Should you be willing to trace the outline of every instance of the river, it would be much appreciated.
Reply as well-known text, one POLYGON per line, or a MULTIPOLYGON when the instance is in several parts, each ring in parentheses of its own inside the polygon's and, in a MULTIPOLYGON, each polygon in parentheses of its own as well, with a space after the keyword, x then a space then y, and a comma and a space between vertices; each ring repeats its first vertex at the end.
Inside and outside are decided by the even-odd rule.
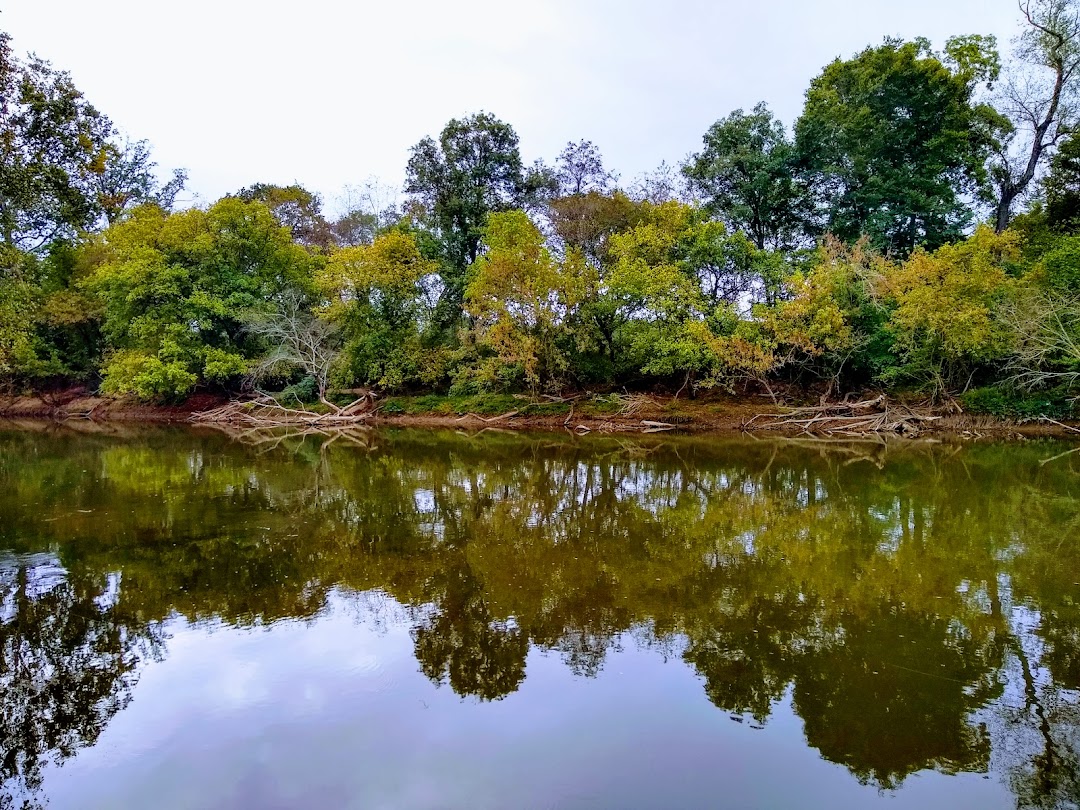
POLYGON ((1080 456, 1066 443, 830 443, 714 437, 634 437, 384 430, 337 437, 232 437, 210 429, 34 425, 0 427, 0 808, 847 808, 1075 808, 1080 798, 1080 456))

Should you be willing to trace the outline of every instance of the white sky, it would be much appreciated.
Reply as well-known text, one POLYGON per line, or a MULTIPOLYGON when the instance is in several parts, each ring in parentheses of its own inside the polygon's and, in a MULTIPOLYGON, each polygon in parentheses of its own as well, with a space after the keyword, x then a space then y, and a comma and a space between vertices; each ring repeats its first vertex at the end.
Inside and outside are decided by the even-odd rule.
POLYGON ((161 169, 188 168, 190 189, 206 202, 253 182, 298 183, 321 193, 332 210, 344 186, 375 176, 395 186, 402 182, 409 147, 453 118, 484 109, 515 126, 525 160, 553 160, 567 141, 585 138, 599 145, 608 166, 627 181, 665 160, 675 165, 696 148, 709 124, 733 110, 765 100, 788 125, 798 115, 808 82, 834 57, 847 57, 887 36, 928 36, 937 46, 954 33, 996 34, 1004 56, 1018 26, 1015 0, 538 0, 528 3, 492 0, 337 1, 333 0, 0 0, 0 28, 11 33, 16 53, 35 52, 69 72, 88 98, 133 138, 148 138, 161 169))

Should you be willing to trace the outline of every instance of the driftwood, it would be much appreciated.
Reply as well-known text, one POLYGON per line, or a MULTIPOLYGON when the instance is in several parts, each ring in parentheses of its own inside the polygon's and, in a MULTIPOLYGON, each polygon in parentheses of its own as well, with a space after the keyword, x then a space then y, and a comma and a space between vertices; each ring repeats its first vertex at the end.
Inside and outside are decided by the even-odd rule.
POLYGON ((1080 428, 1068 425, 1048 417, 1041 417, 1042 421, 1048 422, 1061 428, 1071 432, 1080 433, 1080 428))
POLYGON ((284 406, 269 397, 243 401, 234 401, 214 409, 192 414, 189 421, 205 424, 225 424, 238 427, 259 428, 290 427, 315 430, 336 429, 361 425, 375 414, 372 396, 366 395, 343 407, 326 403, 331 410, 323 413, 284 406))
POLYGON ((677 429, 677 426, 673 424, 649 420, 642 420, 642 424, 645 428, 643 432, 648 433, 664 432, 677 429))
POLYGON ((862 436, 874 434, 897 434, 909 437, 916 437, 926 424, 936 421, 943 417, 913 410, 909 407, 892 403, 883 394, 876 397, 856 402, 845 401, 791 409, 783 413, 770 413, 758 414, 742 425, 744 431, 778 430, 793 431, 808 435, 845 436, 862 436))
POLYGON ((520 414, 520 410, 515 410, 493 417, 484 417, 471 412, 467 413, 455 421, 461 422, 471 419, 480 421, 486 423, 491 423, 511 418, 520 414))

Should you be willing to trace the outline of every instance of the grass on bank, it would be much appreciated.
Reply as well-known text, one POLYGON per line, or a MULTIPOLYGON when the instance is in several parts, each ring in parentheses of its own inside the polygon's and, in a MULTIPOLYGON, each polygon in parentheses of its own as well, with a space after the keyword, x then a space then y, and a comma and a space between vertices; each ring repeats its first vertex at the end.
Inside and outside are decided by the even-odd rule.
POLYGON ((489 393, 459 396, 440 394, 389 397, 381 403, 381 413, 389 415, 411 415, 460 416, 471 413, 482 416, 495 416, 513 412, 525 417, 553 417, 570 415, 571 409, 575 417, 589 418, 622 417, 660 417, 673 422, 689 421, 706 414, 722 412, 730 408, 731 402, 724 403, 699 400, 673 399, 670 395, 662 396, 627 395, 618 393, 580 397, 572 402, 547 402, 518 395, 489 393))

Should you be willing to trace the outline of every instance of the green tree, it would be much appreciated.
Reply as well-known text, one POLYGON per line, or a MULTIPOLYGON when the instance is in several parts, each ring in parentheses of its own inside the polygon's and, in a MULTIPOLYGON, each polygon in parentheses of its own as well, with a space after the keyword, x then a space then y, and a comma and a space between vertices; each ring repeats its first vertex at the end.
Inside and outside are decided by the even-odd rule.
POLYGON ((867 234, 876 248, 903 255, 924 244, 929 250, 961 237, 972 216, 964 197, 978 193, 986 178, 985 167, 998 117, 990 108, 971 103, 976 84, 984 75, 970 68, 971 59, 947 65, 931 51, 925 41, 888 40, 881 46, 868 48, 852 59, 834 61, 811 83, 804 112, 796 124, 796 144, 817 195, 824 227, 849 243, 867 234))
POLYGON ((1072 234, 1080 233, 1080 138, 1070 137, 1062 143, 1050 162, 1050 170, 1042 185, 1045 195, 1045 214, 1047 224, 1056 231, 1072 234))
POLYGON ((372 244, 344 248, 333 254, 316 276, 317 287, 327 303, 321 315, 343 329, 345 340, 344 350, 343 382, 368 384, 390 389, 398 388, 410 382, 421 382, 431 386, 440 378, 442 352, 421 346, 421 334, 432 316, 432 305, 426 292, 438 270, 436 263, 423 257, 413 233, 400 229, 393 229, 375 238, 372 244))
POLYGON ((733 232, 741 231, 751 238, 758 249, 788 249, 804 241, 807 213, 807 193, 800 180, 794 144, 789 140, 782 124, 772 114, 764 103, 760 103, 749 113, 737 110, 712 125, 704 137, 704 147, 701 152, 691 155, 682 169, 692 188, 703 200, 706 210, 721 221, 733 232))
POLYGON ((100 209, 92 187, 107 165, 107 144, 112 128, 109 120, 88 103, 67 74, 34 56, 23 64, 12 53, 9 35, 0 31, 0 239, 8 250, 42 251, 55 239, 70 236, 94 223, 100 209))
POLYGON ((40 299, 34 286, 23 278, 0 278, 0 376, 9 379, 35 357, 34 344, 35 337, 33 325, 40 312, 40 299))
POLYGON ((89 248, 100 252, 97 266, 81 285, 102 305, 103 330, 110 352, 105 360, 103 390, 112 393, 131 393, 148 399, 179 397, 199 383, 229 383, 245 373, 262 348, 244 327, 254 313, 269 312, 288 289, 310 290, 314 258, 294 241, 264 204, 227 197, 206 210, 194 209, 169 215, 156 206, 145 206, 105 232, 89 248))
POLYGON ((547 213, 551 230, 563 251, 576 253, 584 259, 584 287, 581 304, 571 318, 577 349, 576 373, 580 379, 601 382, 612 382, 618 373, 616 334, 622 319, 616 302, 607 294, 609 277, 615 262, 611 247, 614 236, 639 224, 646 212, 646 205, 631 199, 622 190, 604 194, 593 189, 582 193, 558 197, 549 201, 547 213))
POLYGON ((511 126, 488 113, 482 112, 460 119, 453 119, 443 129, 437 141, 428 136, 412 148, 407 167, 406 191, 422 209, 425 221, 438 236, 443 288, 438 317, 442 325, 449 326, 459 320, 465 290, 467 269, 478 257, 488 214, 527 207, 552 185, 549 173, 524 167, 520 154, 517 134, 511 126))
POLYGON ((735 323, 734 305, 714 286, 709 292, 719 291, 715 298, 705 292, 702 281, 708 276, 717 284, 726 276, 727 246, 723 224, 706 220, 702 212, 679 202, 668 202, 657 205, 645 203, 643 221, 632 229, 612 237, 612 252, 616 260, 604 291, 619 322, 617 337, 621 351, 626 351, 635 371, 654 377, 682 377, 684 389, 695 378, 703 375, 713 383, 731 366, 742 364, 729 342, 735 323))

